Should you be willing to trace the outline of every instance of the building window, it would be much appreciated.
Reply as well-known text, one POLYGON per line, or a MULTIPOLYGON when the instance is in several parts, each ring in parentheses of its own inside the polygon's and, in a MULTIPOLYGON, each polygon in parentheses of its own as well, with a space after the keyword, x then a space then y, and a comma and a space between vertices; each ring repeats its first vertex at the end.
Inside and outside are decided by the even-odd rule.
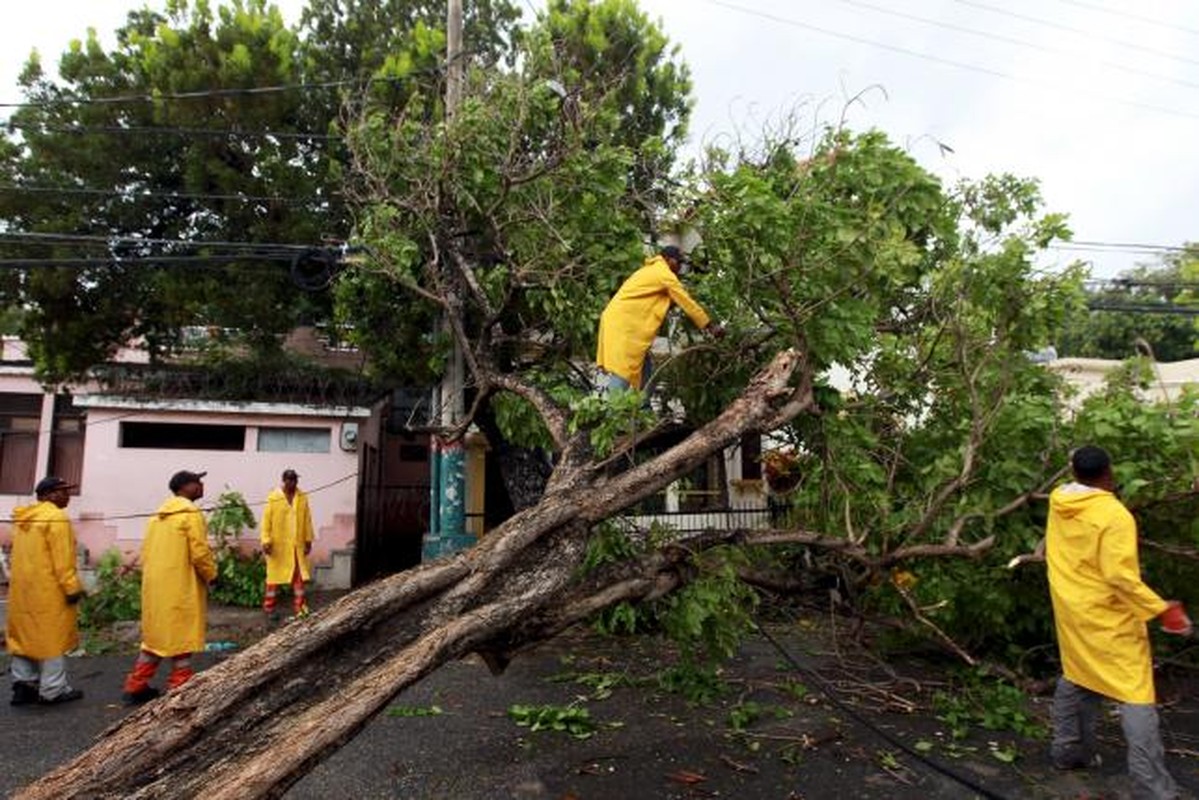
POLYGON ((744 435, 741 440, 740 455, 741 478, 745 480, 761 480, 762 476, 761 458, 762 454, 762 438, 760 433, 749 433, 744 435))
POLYGON ((75 406, 71 394, 60 394, 55 397, 53 425, 51 435, 51 448, 48 472, 67 481, 75 486, 71 493, 78 494, 81 481, 86 427, 84 410, 75 406))
POLYGON ((260 427, 258 433, 258 452, 310 453, 329 453, 331 446, 331 431, 327 428, 298 428, 276 427, 260 427))
POLYGON ((234 425, 136 422, 122 422, 120 426, 120 446, 124 448, 240 451, 245 449, 245 426, 234 425))
POLYGON ((30 394, 4 393, 0 395, 0 493, 13 494, 30 494, 34 486, 43 394, 30 394))

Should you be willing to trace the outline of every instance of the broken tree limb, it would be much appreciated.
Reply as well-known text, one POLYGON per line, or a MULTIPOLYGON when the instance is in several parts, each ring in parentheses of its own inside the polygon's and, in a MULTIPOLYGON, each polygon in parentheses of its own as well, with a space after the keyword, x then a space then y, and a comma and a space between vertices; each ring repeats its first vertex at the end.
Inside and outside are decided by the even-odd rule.
MULTIPOLYGON (((501 638, 571 593, 592 526, 659 490, 747 432, 811 406, 811 379, 799 354, 788 350, 777 355, 726 410, 685 440, 650 461, 612 478, 588 463, 560 463, 551 491, 536 505, 516 514, 468 551, 384 579, 352 593, 312 617, 286 627, 135 712, 102 734, 93 747, 18 793, 21 798, 143 798, 205 796, 249 798, 277 796, 355 734, 397 694, 443 664, 501 638), (289 748, 272 746, 283 737, 289 748)), ((621 591, 605 594, 602 586, 589 595, 615 600, 621 591)))

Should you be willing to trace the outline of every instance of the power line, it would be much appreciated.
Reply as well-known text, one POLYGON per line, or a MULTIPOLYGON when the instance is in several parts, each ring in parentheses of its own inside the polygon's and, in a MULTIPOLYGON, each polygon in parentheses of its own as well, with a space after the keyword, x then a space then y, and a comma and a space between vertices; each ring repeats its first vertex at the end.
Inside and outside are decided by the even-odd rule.
POLYGON ((1192 28, 1172 24, 1151 18, 1105 7, 1099 4, 1086 2, 1082 0, 1057 0, 1062 3, 1092 10, 1107 14, 1137 21, 1143 23, 1160 27, 1170 30, 1183 32, 1199 36, 1199 30, 1192 28))
POLYGON ((115 236, 17 231, 0 231, 0 238, 23 239, 38 242, 69 243, 86 243, 105 244, 111 246, 122 245, 165 245, 199 247, 232 248, 303 252, 311 249, 311 245, 296 243, 264 243, 228 241, 213 241, 115 236))
POLYGON ((1179 246, 1142 243, 1107 242, 1099 241, 1075 240, 1049 245, 1050 249, 1061 250, 1101 251, 1155 254, 1196 252, 1199 248, 1195 245, 1183 245, 1179 246))
MULTIPOLYGON (((263 86, 234 88, 215 88, 181 92, 161 92, 100 97, 64 96, 49 100, 17 102, 0 102, 0 108, 52 108, 64 105, 113 105, 230 97, 250 97, 296 91, 308 91, 353 86, 363 87, 374 84, 389 84, 395 86, 417 77, 442 73, 449 63, 443 61, 433 66, 413 69, 400 76, 372 76, 313 82, 288 83, 263 86)), ((459 57, 468 58, 478 53, 464 50, 459 57)))
POLYGON ((300 198, 274 195, 224 194, 176 192, 159 192, 151 190, 138 190, 100 189, 85 187, 63 187, 33 186, 21 184, 0 184, 0 192, 78 196, 110 197, 133 201, 143 199, 194 200, 232 201, 266 203, 279 203, 302 206, 321 206, 330 202, 330 198, 300 198))
MULTIPOLYGON (((709 4, 783 24, 808 30, 832 37, 889 51, 939 64, 1043 88, 1055 86, 1040 80, 1014 75, 994 69, 951 59, 849 34, 771 13, 738 5, 724 0, 703 0, 709 4)), ((1084 89, 1071 88, 1070 91, 1099 98, 1107 102, 1173 116, 1199 119, 1199 114, 1102 94, 1084 89)), ((969 2, 969 0, 958 0, 958 2, 969 2)), ((1199 65, 1199 60, 1191 62, 1199 65)))
POLYGON ((37 121, 9 120, 6 124, 11 128, 25 131, 36 130, 51 133, 59 133, 85 135, 99 133, 103 134, 185 136, 221 138, 272 138, 284 140, 340 141, 345 140, 343 136, 332 134, 321 134, 299 131, 247 130, 157 126, 85 125, 50 125, 37 121))
POLYGON ((1191 307, 1172 304, 1164 304, 1121 302, 1116 302, 1101 300, 1087 301, 1087 309, 1095 311, 1105 311, 1150 314, 1190 316, 1199 316, 1199 307, 1191 307))
POLYGON ((1199 65, 1199 60, 1171 53, 1161 51, 1153 47, 1142 45, 1124 40, 1092 33, 1082 29, 1045 19, 1023 14, 976 0, 956 0, 956 2, 990 12, 1086 37, 1144 52, 1163 58, 1182 62, 1194 65, 1199 65))
MULTIPOLYGON (((1017 38, 921 16, 859 0, 839 0, 844 4, 961 33, 976 36, 1003 43, 1047 53, 1075 58, 1082 54, 1059 48, 1040 45, 1017 38)), ((1110 61, 1100 61, 1100 65, 1132 74, 1173 83, 1191 88, 1199 88, 1199 82, 1192 81, 1152 72, 1110 61)))
POLYGON ((149 267, 186 265, 199 266, 224 266, 250 260, 262 260, 291 261, 295 256, 283 253, 247 253, 242 254, 202 256, 174 256, 152 255, 125 257, 119 258, 110 256, 106 258, 48 258, 14 259, 0 258, 0 269, 66 268, 81 269, 119 265, 145 265, 149 267))

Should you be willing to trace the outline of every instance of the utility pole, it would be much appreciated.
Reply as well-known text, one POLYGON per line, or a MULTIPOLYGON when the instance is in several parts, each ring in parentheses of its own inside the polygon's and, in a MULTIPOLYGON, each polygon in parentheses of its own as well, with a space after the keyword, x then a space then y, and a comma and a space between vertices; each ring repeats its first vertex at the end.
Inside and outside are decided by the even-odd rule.
MULTIPOLYGON (((430 560, 468 547, 472 542, 465 529, 465 502, 466 498, 465 453, 462 436, 450 442, 446 434, 460 423, 464 416, 464 360, 460 344, 454 336, 452 327, 443 315, 440 329, 452 341, 452 351, 445 372, 439 385, 434 391, 442 433, 433 436, 432 459, 430 528, 423 547, 423 560, 430 560)), ((445 109, 447 123, 453 120, 462 97, 465 69, 462 52, 463 17, 462 0, 449 0, 447 18, 446 86, 445 109)), ((457 282, 449 272, 453 267, 447 263, 442 265, 445 292, 457 292, 457 282)), ((459 304, 450 303, 451 314, 459 304)))

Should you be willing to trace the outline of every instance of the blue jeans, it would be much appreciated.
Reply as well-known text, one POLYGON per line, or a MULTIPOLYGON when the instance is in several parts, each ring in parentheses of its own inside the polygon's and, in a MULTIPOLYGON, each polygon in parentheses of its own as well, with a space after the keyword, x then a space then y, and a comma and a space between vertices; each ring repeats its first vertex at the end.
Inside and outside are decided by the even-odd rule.
MULTIPOLYGON (((606 395, 616 391, 629 391, 633 387, 624 377, 601 369, 601 393, 606 395)), ((647 354, 643 362, 641 372, 640 389, 643 393, 646 389, 653 370, 652 361, 647 354)))

